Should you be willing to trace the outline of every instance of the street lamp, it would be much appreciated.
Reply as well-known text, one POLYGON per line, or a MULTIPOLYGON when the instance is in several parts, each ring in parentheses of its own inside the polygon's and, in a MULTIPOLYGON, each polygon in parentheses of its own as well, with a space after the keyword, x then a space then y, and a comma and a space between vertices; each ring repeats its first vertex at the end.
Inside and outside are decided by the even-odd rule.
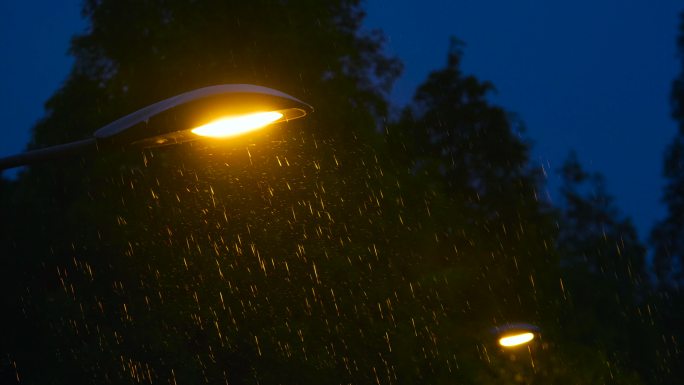
POLYGON ((90 148, 103 148, 120 146, 136 146, 148 148, 192 141, 208 137, 215 138, 230 138, 262 128, 268 125, 300 118, 313 111, 312 107, 306 103, 280 91, 260 86, 244 84, 228 84, 207 87, 187 92, 153 104, 121 118, 95 131, 90 138, 0 158, 0 170, 78 154, 90 148))
POLYGON ((525 345, 532 341, 539 332, 540 329, 534 325, 522 323, 518 323, 514 324, 508 324, 492 328, 492 333, 496 335, 499 345, 504 348, 513 348, 525 345))

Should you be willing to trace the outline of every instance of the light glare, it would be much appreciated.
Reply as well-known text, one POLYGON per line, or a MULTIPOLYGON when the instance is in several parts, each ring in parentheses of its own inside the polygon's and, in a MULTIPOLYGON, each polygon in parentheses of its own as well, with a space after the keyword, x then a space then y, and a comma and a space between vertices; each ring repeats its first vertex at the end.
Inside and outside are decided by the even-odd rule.
POLYGON ((284 114, 273 111, 271 112, 262 112, 245 115, 224 117, 216 120, 204 125, 192 129, 191 132, 197 135, 201 136, 219 138, 225 138, 239 135, 261 128, 282 118, 284 114))
POLYGON ((527 332, 525 333, 517 334, 503 337, 499 339, 499 345, 506 347, 511 347, 519 345, 524 344, 530 341, 534 338, 534 334, 527 332))

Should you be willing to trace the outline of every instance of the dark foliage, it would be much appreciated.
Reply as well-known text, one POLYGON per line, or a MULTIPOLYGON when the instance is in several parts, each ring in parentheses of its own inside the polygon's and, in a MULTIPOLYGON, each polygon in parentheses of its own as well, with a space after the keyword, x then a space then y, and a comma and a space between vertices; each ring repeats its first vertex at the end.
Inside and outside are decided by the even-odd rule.
MULTIPOLYGON (((684 297, 681 290, 684 279, 684 60, 681 60, 682 69, 673 83, 671 96, 672 114, 678 125, 678 131, 665 153, 663 171, 667 181, 662 199, 667 209, 667 216, 659 221, 652 230, 650 239, 653 249, 655 270, 660 288, 657 301, 658 307, 658 315, 663 325, 662 336, 663 349, 662 360, 670 373, 668 384, 680 382, 683 375, 684 359, 680 346, 684 338, 684 297)), ((684 53, 684 12, 680 17, 679 36, 677 42, 680 59, 684 53)))
POLYGON ((580 192, 588 177, 574 160, 566 164, 565 206, 557 211, 541 197, 542 173, 532 165, 520 122, 487 99, 494 86, 461 72, 462 44, 452 40, 445 67, 430 74, 397 121, 387 121, 386 93, 400 70, 399 62, 383 54, 382 34, 360 30, 363 13, 358 1, 169 1, 89 0, 82 7, 91 28, 71 43, 76 62, 67 82, 47 101, 45 117, 35 125, 31 146, 36 148, 81 138, 114 119, 175 94, 216 83, 254 83, 279 89, 312 103, 317 111, 310 117, 227 143, 204 142, 147 150, 125 149, 33 167, 12 182, 0 179, 2 326, 0 381, 39 384, 83 383, 376 384, 526 383, 541 384, 616 383, 633 384, 659 380, 666 369, 648 367, 669 350, 649 345, 657 337, 644 270, 644 252, 629 221, 622 219, 598 183, 596 195, 580 192), (534 323, 543 330, 532 345, 513 351, 500 349, 491 328, 514 322, 534 323), (627 333, 645 333, 642 338, 624 339, 627 333))

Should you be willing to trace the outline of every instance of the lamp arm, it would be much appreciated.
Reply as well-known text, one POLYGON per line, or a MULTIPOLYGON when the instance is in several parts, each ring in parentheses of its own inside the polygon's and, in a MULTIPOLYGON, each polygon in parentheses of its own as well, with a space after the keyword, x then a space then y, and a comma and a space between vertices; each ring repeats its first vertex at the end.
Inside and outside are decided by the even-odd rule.
POLYGON ((92 148, 97 148, 97 141, 94 137, 82 140, 76 141, 69 143, 38 149, 0 158, 0 170, 8 169, 12 168, 51 160, 60 159, 81 154, 92 148))

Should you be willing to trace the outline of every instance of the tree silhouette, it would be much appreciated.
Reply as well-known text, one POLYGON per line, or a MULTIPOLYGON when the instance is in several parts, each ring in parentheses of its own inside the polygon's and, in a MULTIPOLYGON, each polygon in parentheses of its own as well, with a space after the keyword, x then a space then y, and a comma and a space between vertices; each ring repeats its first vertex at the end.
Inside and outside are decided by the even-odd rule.
POLYGON ((383 56, 381 35, 360 33, 361 12, 357 1, 301 2, 296 5, 269 1, 244 3, 207 0, 191 4, 181 1, 87 1, 83 9, 91 24, 87 34, 75 38, 71 50, 77 60, 66 84, 48 101, 46 117, 35 126, 32 148, 83 137, 110 121, 163 98, 201 86, 232 82, 265 84, 313 102, 318 112, 308 122, 294 123, 285 129, 226 145, 191 145, 151 152, 118 152, 29 169, 9 190, 3 203, 3 218, 18 219, 3 236, 4 278, 3 306, 12 314, 3 321, 6 330, 15 330, 2 349, 28 383, 77 382, 127 383, 133 381, 193 383, 200 381, 322 383, 324 378, 364 379, 380 369, 381 355, 368 361, 342 362, 341 355, 353 357, 366 346, 387 345, 380 332, 365 331, 366 341, 357 336, 378 302, 354 303, 372 276, 366 259, 382 245, 369 242, 376 234, 369 224, 380 219, 377 201, 372 195, 374 178, 382 170, 372 152, 375 121, 385 108, 383 92, 399 70, 395 60, 383 56), (359 342, 346 347, 345 334, 359 342), (347 325, 338 321, 350 316, 347 325))
MULTIPOLYGON (((654 246, 654 260, 656 273, 662 285, 679 285, 684 273, 682 269, 684 260, 684 128, 684 68, 678 78, 673 82, 671 98, 672 106, 672 113, 679 126, 679 131, 665 152, 664 175, 668 181, 664 193, 663 200, 668 210, 667 216, 655 226, 651 235, 651 239, 654 246)), ((678 48, 681 54, 684 50, 684 13, 680 25, 680 34, 678 40, 678 48)))
MULTIPOLYGON (((653 246, 653 256, 654 266, 660 288, 658 300, 656 301, 659 317, 662 323, 662 340, 663 344, 662 359, 663 365, 669 373, 668 383, 675 383, 681 380, 684 357, 680 352, 679 345, 684 339, 684 314, 683 310, 684 297, 681 292, 681 287, 684 277, 684 137, 684 61, 682 61, 682 70, 673 83, 671 95, 672 115, 678 125, 678 131, 664 154, 664 175, 667 181, 662 199, 667 209, 667 215, 655 225, 651 233, 650 241, 653 246)), ((677 44, 680 57, 684 52, 684 12, 680 16, 679 34, 677 44)))
POLYGON ((655 318, 649 314, 651 292, 645 265, 645 248, 639 241, 636 230, 629 219, 622 218, 611 196, 606 192, 602 175, 596 173, 590 174, 583 170, 575 154, 571 153, 560 171, 563 182, 561 190, 562 197, 558 246, 566 304, 563 308, 561 327, 564 343, 570 345, 569 351, 576 349, 589 357, 594 356, 594 361, 585 359, 582 363, 586 371, 599 378, 598 382, 640 383, 659 374, 654 368, 657 359, 654 354, 656 330, 651 326, 655 318))
MULTIPOLYGON (((493 326, 522 321, 543 326, 552 325, 556 314, 558 287, 558 273, 553 243, 555 232, 553 215, 548 204, 539 199, 540 172, 528 162, 528 146, 521 137, 522 124, 502 108, 491 104, 487 98, 493 86, 461 71, 462 43, 453 38, 445 68, 432 72, 416 92, 413 104, 404 110, 399 120, 388 127, 386 137, 398 166, 419 181, 417 202, 429 206, 437 244, 424 251, 419 273, 434 297, 448 298, 452 312, 448 313, 448 333, 452 333, 453 354, 465 368, 457 372, 462 380, 483 383, 510 383, 544 381, 528 356, 514 360, 499 348, 489 330, 493 326)), ((534 355, 543 356, 545 348, 536 346, 534 355)))

